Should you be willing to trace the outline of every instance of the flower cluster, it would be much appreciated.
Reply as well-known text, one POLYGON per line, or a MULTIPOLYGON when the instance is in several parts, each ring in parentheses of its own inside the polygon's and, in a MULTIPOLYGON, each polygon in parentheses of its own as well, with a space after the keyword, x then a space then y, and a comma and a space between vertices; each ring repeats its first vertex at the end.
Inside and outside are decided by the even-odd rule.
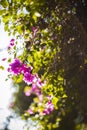
MULTIPOLYGON (((26 96, 30 96, 32 93, 36 95, 38 98, 39 102, 40 103, 36 105, 39 106, 39 104, 41 104, 43 108, 43 111, 40 111, 38 108, 38 112, 42 115, 50 114, 54 109, 54 105, 52 103, 51 98, 48 98, 49 97, 48 95, 46 100, 47 100, 47 101, 45 105, 44 104, 44 108, 43 105, 44 97, 42 93, 42 87, 46 85, 46 81, 42 82, 38 75, 36 74, 32 74, 32 71, 33 67, 31 66, 27 66, 27 64, 22 63, 19 59, 15 59, 14 62, 9 65, 9 69, 8 69, 10 73, 12 73, 14 75, 18 75, 22 74, 23 75, 23 79, 25 83, 26 83, 30 86, 31 86, 28 90, 28 88, 24 91, 26 96)), ((33 114, 34 112, 31 108, 27 111, 29 114, 33 114)))
POLYGON ((13 72, 14 75, 17 75, 21 73, 21 69, 22 63, 19 61, 21 60, 15 59, 14 62, 9 65, 10 66, 9 71, 9 72, 13 72))
MULTIPOLYGON (((38 110, 35 112, 38 113, 42 116, 48 115, 54 110, 54 106, 51 100, 48 100, 44 105, 44 103, 39 101, 38 105, 37 103, 38 110), (40 106, 40 107, 39 108, 39 106, 40 106), (41 108, 41 109, 40 110, 40 108, 41 108)), ((35 114, 34 108, 31 106, 32 107, 27 110, 27 111, 30 115, 35 114)), ((42 97, 42 99, 43 99, 43 98, 42 97)))
POLYGON ((42 114, 44 115, 49 114, 54 110, 54 106, 50 100, 45 104, 45 108, 42 114))

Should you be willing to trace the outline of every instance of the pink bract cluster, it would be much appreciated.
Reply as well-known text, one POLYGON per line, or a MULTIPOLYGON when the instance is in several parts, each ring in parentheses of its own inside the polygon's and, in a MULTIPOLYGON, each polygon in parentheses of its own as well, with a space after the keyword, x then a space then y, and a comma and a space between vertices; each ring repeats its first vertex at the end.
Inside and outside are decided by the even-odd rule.
POLYGON ((54 110, 54 106, 50 100, 45 104, 45 108, 42 114, 45 115, 49 114, 54 110))
MULTIPOLYGON (((10 73, 14 74, 12 75, 17 75, 22 74, 23 76, 23 78, 24 82, 31 86, 31 89, 27 89, 29 90, 25 91, 25 95, 28 96, 30 96, 33 92, 38 98, 40 103, 42 104, 43 100, 43 96, 42 91, 41 92, 42 87, 46 85, 46 84, 45 80, 43 83, 41 80, 38 76, 37 74, 32 74, 32 69, 34 68, 30 66, 26 66, 28 65, 23 63, 18 59, 16 59, 13 61, 14 62, 10 64, 8 69, 10 73)), ((48 100, 44 107, 44 111, 43 109, 42 115, 46 115, 51 113, 54 109, 54 105, 52 103, 50 98, 48 98, 48 100)), ((33 114, 33 110, 31 109, 29 109, 28 112, 29 114, 33 114)))

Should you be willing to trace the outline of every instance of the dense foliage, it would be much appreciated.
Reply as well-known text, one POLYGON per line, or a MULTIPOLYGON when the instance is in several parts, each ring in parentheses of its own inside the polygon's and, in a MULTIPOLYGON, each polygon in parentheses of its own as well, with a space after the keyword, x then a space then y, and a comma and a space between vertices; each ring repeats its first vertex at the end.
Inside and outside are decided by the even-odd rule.
POLYGON ((11 107, 15 110, 14 111, 21 115, 23 119, 27 120, 30 118, 36 122, 37 120, 38 129, 47 130, 78 130, 82 128, 85 129, 85 125, 83 125, 87 123, 87 104, 86 100, 87 96, 87 82, 86 78, 87 66, 87 36, 86 31, 84 27, 85 23, 82 24, 83 19, 80 20, 81 16, 78 13, 80 7, 86 8, 86 2, 81 2, 80 0, 76 1, 72 0, 71 1, 61 0, 29 0, 1 0, 1 8, 0 12, 1 18, 4 23, 4 28, 8 33, 10 35, 14 35, 17 39, 11 39, 10 43, 8 47, 8 53, 12 56, 8 59, 9 65, 8 69, 9 73, 9 77, 13 80, 16 91, 14 95, 15 99, 11 107))

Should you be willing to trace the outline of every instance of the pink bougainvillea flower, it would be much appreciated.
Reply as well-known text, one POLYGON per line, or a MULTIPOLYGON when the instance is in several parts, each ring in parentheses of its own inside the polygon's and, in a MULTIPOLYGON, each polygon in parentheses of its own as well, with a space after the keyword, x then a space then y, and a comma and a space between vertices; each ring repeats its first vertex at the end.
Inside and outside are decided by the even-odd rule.
POLYGON ((52 100, 53 96, 48 95, 47 98, 49 101, 52 100))
POLYGON ((7 58, 3 58, 2 61, 5 61, 6 59, 7 58))
POLYGON ((43 82, 42 83, 38 77, 37 83, 36 81, 36 86, 37 84, 38 88, 41 88, 46 85, 46 82, 45 81, 43 82))
POLYGON ((36 84, 40 89, 42 87, 42 83, 39 77, 36 82, 36 84))
POLYGON ((48 101, 46 105, 46 107, 48 110, 49 108, 51 112, 54 108, 54 106, 51 101, 48 101))
POLYGON ((16 40, 12 39, 10 41, 10 46, 14 46, 14 41, 16 40))
POLYGON ((36 83, 38 78, 38 75, 36 74, 35 73, 33 82, 36 83))
POLYGON ((41 95, 41 90, 37 88, 35 92, 38 97, 41 95))
POLYGON ((41 92, 41 91, 37 86, 36 84, 32 83, 32 92, 36 94, 38 96, 40 96, 41 92))
POLYGON ((16 40, 12 39, 11 38, 10 42, 14 42, 16 40))
POLYGON ((43 95, 40 93, 38 96, 38 97, 40 101, 40 104, 43 100, 43 95))
POLYGON ((33 114, 34 114, 33 110, 32 109, 28 109, 27 112, 32 115, 33 114))
POLYGON ((32 29, 34 34, 32 35, 36 36, 38 30, 37 27, 33 27, 32 29))
POLYGON ((13 74, 17 75, 21 73, 21 69, 22 63, 19 59, 15 59, 14 62, 9 65, 10 67, 10 72, 13 72, 13 74))
POLYGON ((27 90, 25 93, 26 96, 30 96, 31 94, 31 90, 27 90))
POLYGON ((8 70, 6 71, 11 72, 11 69, 9 68, 6 69, 8 70))
POLYGON ((47 111, 45 110, 41 113, 43 116, 47 115, 47 111))
POLYGON ((41 83, 41 79, 37 76, 39 75, 35 74, 33 82, 37 85, 38 88, 43 88, 41 87, 46 85, 46 81, 42 82, 41 83))
POLYGON ((51 112, 47 109, 45 109, 42 113, 42 115, 49 115, 51 112))
POLYGON ((37 27, 34 27, 32 28, 33 32, 37 32, 38 28, 37 30, 37 27))
POLYGON ((24 72, 24 76, 23 80, 28 84, 32 84, 34 77, 30 72, 26 72, 25 74, 24 72))
POLYGON ((11 41, 10 46, 14 46, 14 43, 12 42, 11 41))
POLYGON ((32 67, 27 67, 27 65, 26 64, 22 64, 21 69, 21 73, 23 73, 23 74, 27 72, 30 73, 32 69, 32 67))
POLYGON ((10 50, 12 48, 9 46, 8 45, 7 50, 10 50))
POLYGON ((32 86, 32 92, 35 92, 37 88, 36 84, 33 83, 32 86))
POLYGON ((48 112, 49 113, 54 110, 54 106, 51 101, 48 101, 46 105, 46 109, 48 112))
POLYGON ((8 50, 9 50, 13 47, 12 46, 16 45, 14 44, 15 40, 13 38, 12 40, 11 38, 10 43, 7 49, 8 50))
POLYGON ((45 108, 43 112, 42 111, 42 115, 47 115, 48 113, 48 115, 54 110, 54 106, 51 101, 49 101, 45 104, 45 108))

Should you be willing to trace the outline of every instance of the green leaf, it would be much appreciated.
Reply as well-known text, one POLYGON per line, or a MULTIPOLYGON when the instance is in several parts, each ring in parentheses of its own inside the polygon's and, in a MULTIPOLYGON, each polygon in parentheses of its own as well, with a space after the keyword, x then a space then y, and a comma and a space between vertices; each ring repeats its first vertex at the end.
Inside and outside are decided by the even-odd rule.
POLYGON ((33 62, 33 57, 30 55, 28 55, 28 62, 31 63, 33 62))
POLYGON ((11 62, 11 58, 9 58, 8 60, 9 64, 11 62))
POLYGON ((5 12, 5 10, 0 10, 0 15, 3 15, 5 12))
POLYGON ((23 75, 22 74, 18 76, 13 76, 12 78, 15 83, 21 83, 23 80, 23 75))
POLYGON ((87 64, 87 59, 86 60, 85 58, 84 63, 87 64))
POLYGON ((4 70, 4 67, 2 66, 0 66, 0 69, 3 70, 4 70))
POLYGON ((22 74, 17 78, 16 83, 19 83, 23 81, 23 75, 22 74))
POLYGON ((5 8, 9 5, 7 1, 8 0, 1 0, 0 4, 5 8))
POLYGON ((57 104, 59 99, 56 97, 55 96, 52 100, 52 102, 54 105, 57 110, 58 108, 57 104))
POLYGON ((8 29, 8 25, 7 23, 4 27, 4 30, 7 31, 8 29))

